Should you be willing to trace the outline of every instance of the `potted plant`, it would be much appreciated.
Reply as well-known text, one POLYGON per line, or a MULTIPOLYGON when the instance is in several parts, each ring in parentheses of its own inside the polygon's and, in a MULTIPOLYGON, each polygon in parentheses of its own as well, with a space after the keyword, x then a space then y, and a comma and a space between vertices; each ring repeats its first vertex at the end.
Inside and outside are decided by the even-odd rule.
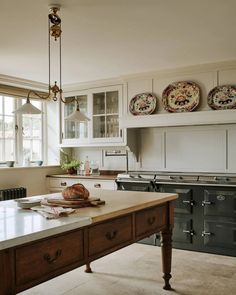
POLYGON ((80 165, 80 161, 78 160, 70 160, 72 161, 62 163, 61 166, 62 169, 67 171, 70 174, 75 174, 77 173, 77 169, 80 165))

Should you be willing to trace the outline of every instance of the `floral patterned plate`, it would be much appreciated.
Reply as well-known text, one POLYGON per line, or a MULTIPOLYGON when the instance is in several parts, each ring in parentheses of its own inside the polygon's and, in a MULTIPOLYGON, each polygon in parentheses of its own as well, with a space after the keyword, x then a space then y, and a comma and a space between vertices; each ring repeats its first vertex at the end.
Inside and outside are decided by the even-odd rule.
POLYGON ((193 83, 195 82, 179 81, 181 82, 175 82, 171 84, 168 85, 163 92, 162 97, 162 101, 165 109, 169 112, 188 112, 192 111, 198 106, 200 98, 200 89, 197 84, 193 83))
POLYGON ((130 102, 129 107, 130 112, 134 115, 148 115, 154 112, 154 111, 156 107, 156 103, 157 99, 156 98, 153 94, 149 93, 142 93, 133 97, 130 102))
POLYGON ((231 109, 235 109, 236 107, 236 86, 228 85, 224 85, 222 86, 218 86, 214 88, 209 92, 208 97, 208 104, 211 108, 216 110, 231 109))

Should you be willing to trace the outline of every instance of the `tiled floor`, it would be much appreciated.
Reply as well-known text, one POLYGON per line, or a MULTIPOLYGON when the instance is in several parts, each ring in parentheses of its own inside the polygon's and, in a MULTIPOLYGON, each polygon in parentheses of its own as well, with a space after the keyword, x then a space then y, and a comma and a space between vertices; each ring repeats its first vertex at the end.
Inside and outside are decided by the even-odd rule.
POLYGON ((161 255, 159 247, 138 244, 134 244, 96 261, 91 264, 94 273, 90 274, 84 273, 84 267, 79 268, 26 291, 19 294, 22 295, 104 295, 161 295, 165 294, 188 295, 236 295, 236 257, 231 257, 200 253, 173 249, 173 259, 171 284, 174 289, 171 293, 162 289, 163 283, 161 268, 161 255))

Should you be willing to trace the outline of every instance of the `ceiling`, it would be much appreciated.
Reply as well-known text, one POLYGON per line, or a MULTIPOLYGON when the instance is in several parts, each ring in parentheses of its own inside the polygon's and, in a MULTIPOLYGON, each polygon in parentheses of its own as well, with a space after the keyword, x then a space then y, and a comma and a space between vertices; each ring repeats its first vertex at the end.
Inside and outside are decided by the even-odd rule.
MULTIPOLYGON (((236 60, 236 19, 235 15, 236 7, 236 0, 113 0, 55 0, 54 3, 61 4, 61 10, 59 14, 62 19, 62 62, 63 82, 66 84, 103 79, 150 71, 229 60, 236 60)), ((1 42, 0 51, 0 74, 12 76, 47 83, 48 77, 48 62, 47 25, 48 5, 53 3, 52 0, 42 0, 38 1, 26 0, 0 0, 0 38, 1 42)), ((52 71, 52 79, 57 79, 56 75, 57 71, 52 71)), ((57 58, 51 62, 55 70, 57 58)), ((53 48, 53 55, 57 55, 57 50, 53 48)))

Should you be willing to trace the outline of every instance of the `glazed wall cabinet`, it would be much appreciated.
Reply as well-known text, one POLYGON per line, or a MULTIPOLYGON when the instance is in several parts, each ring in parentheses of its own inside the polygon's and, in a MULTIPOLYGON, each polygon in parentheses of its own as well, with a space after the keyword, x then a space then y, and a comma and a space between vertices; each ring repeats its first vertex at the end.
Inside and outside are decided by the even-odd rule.
POLYGON ((122 85, 114 85, 116 86, 111 86, 95 88, 83 91, 75 92, 66 95, 65 99, 68 103, 62 105, 62 146, 76 146, 117 145, 124 145, 126 140, 124 131, 120 127, 120 118, 122 114, 122 85), (75 109, 77 105, 76 101, 72 101, 75 99, 78 101, 80 110, 90 118, 90 121, 86 122, 67 121, 65 118, 71 114, 75 109))

